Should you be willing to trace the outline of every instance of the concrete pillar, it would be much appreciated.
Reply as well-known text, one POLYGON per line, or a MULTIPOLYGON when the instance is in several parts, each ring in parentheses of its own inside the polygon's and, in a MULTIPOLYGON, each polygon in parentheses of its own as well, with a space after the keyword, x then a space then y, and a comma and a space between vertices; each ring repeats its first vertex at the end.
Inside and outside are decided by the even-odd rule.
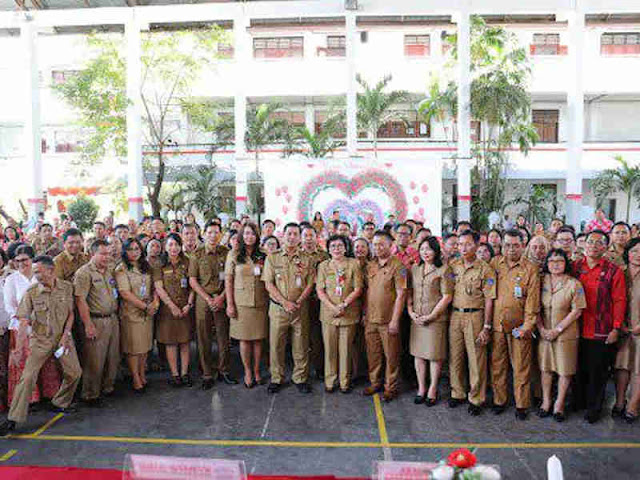
POLYGON ((129 218, 141 221, 143 213, 143 178, 142 155, 142 111, 141 88, 141 28, 135 17, 133 10, 131 16, 125 25, 125 34, 127 58, 126 76, 127 86, 127 96, 130 102, 127 108, 127 115, 126 119, 127 129, 128 191, 129 218))
POLYGON ((465 220, 470 220, 471 210, 470 161, 471 156, 470 105, 470 85, 471 81, 470 68, 470 15, 464 1, 458 19, 457 39, 458 57, 457 72, 458 88, 458 102, 457 125, 458 130, 457 153, 457 169, 458 221, 465 220))
POLYGON ((305 103, 305 125, 308 130, 311 134, 315 134, 315 106, 311 103, 305 103))
POLYGON ((345 17, 346 29, 346 54, 347 76, 347 100, 346 104, 347 112, 347 152, 350 157, 357 156, 357 141, 358 137, 357 114, 357 101, 356 60, 356 17, 354 12, 347 12, 345 17))
POLYGON ((247 169, 242 166, 247 159, 247 154, 245 142, 245 135, 247 123, 247 102, 245 80, 249 68, 248 64, 251 60, 250 36, 247 32, 247 28, 250 24, 250 19, 242 15, 235 18, 233 27, 236 76, 234 102, 235 161, 236 185, 236 217, 247 212, 248 193, 247 188, 247 169))
POLYGON ((24 146, 26 165, 30 170, 31 186, 28 200, 29 208, 29 219, 35 220, 38 213, 44 211, 43 181, 41 151, 40 93, 37 48, 38 31, 31 20, 26 20, 21 26, 20 33, 23 44, 25 81, 24 96, 24 146))
POLYGON ((567 93, 568 117, 567 177, 566 200, 566 223, 579 227, 581 217, 582 195, 582 182, 581 161, 583 153, 584 129, 584 103, 583 68, 585 25, 585 16, 580 7, 580 2, 575 2, 574 10, 568 12, 569 39, 568 52, 570 67, 570 74, 569 89, 567 93))

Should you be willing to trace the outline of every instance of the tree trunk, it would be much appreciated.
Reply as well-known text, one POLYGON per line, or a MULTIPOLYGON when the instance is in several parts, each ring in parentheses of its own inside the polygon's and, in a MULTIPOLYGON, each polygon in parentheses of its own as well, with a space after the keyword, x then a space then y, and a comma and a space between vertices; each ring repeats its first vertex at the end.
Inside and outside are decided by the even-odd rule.
POLYGON ((151 205, 152 211, 152 215, 156 217, 160 217, 161 209, 161 205, 159 199, 160 194, 164 178, 165 171, 165 167, 163 155, 163 145, 161 144, 158 151, 158 170, 152 191, 148 194, 149 201, 151 205))

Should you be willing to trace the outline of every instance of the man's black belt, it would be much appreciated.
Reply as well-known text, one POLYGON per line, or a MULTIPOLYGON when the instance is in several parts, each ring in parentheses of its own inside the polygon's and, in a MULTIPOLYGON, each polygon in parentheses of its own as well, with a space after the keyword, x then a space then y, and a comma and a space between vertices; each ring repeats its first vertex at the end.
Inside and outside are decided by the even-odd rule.
POLYGON ((453 307, 453 310, 457 312, 466 313, 470 313, 479 312, 485 310, 482 308, 459 308, 453 307))
POLYGON ((96 313, 90 312, 90 316, 92 317, 101 318, 105 318, 110 317, 115 314, 115 312, 113 313, 108 314, 96 313))

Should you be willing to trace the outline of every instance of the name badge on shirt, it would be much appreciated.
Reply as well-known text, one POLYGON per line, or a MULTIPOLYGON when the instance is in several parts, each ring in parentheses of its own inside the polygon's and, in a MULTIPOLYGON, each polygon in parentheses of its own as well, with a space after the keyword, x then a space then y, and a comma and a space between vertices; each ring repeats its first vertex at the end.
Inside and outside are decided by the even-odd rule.
POLYGON ((261 269, 259 265, 255 265, 254 268, 254 276, 260 276, 261 272, 261 269))
POLYGON ((219 281, 224 281, 225 277, 224 271, 220 271, 218 277, 219 275, 219 281))
POLYGON ((186 289, 188 286, 188 281, 186 277, 182 277, 181 280, 181 284, 180 282, 181 288, 186 289))
POLYGON ((118 299, 118 292, 116 288, 112 288, 112 294, 114 299, 118 299))
POLYGON ((140 297, 146 297, 147 293, 147 288, 146 283, 142 283, 141 287, 140 288, 140 297))
POLYGON ((341 297, 343 292, 343 291, 342 287, 338 285, 337 287, 336 285, 335 292, 336 296, 341 297))
POLYGON ((521 286, 520 285, 516 285, 514 288, 514 294, 515 298, 522 298, 523 295, 521 286))
POLYGON ((295 281, 296 287, 301 288, 302 286, 302 277, 297 275, 295 281))

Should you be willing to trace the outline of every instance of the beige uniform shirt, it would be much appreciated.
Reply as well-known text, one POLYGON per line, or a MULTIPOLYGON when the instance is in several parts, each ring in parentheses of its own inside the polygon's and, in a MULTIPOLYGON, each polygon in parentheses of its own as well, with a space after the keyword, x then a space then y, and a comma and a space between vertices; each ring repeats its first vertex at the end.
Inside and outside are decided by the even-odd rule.
MULTIPOLYGON (((439 267, 432 265, 427 265, 425 273, 425 265, 413 265, 411 273, 411 282, 413 306, 414 312, 420 316, 429 315, 444 296, 453 294, 453 282, 450 268, 446 265, 439 267)), ((448 318, 445 310, 434 322, 446 322, 448 318)))
MULTIPOLYGON (((317 286, 324 290, 332 303, 336 305, 342 303, 354 290, 363 288, 363 279, 362 270, 358 261, 349 257, 342 267, 338 268, 336 264, 330 260, 323 261, 318 267, 316 282, 317 286)), ((322 304, 321 309, 320 321, 337 326, 342 326, 356 324, 359 320, 361 316, 361 304, 360 299, 356 299, 345 310, 343 315, 339 317, 334 317, 332 312, 322 304)))
MULTIPOLYGON (((130 271, 124 263, 120 263, 116 269, 114 274, 117 285, 118 291, 130 291, 139 299, 148 304, 153 299, 153 283, 151 273, 143 273, 134 266, 130 271)), ((122 319, 131 322, 145 322, 147 315, 143 309, 139 309, 130 302, 122 300, 120 314, 122 319)))
POLYGON ((269 298, 266 289, 265 284, 261 277, 264 269, 264 261, 253 262, 252 259, 247 256, 244 263, 237 263, 237 252, 229 252, 227 258, 225 268, 225 274, 228 281, 233 281, 234 295, 235 305, 240 306, 259 308, 259 307, 267 307, 269 298))
POLYGON ((285 250, 280 251, 268 256, 264 268, 262 279, 265 282, 273 282, 280 293, 289 301, 296 302, 308 285, 313 285, 315 278, 315 273, 311 258, 297 249, 290 254, 285 250))
POLYGON ((628 267, 626 271, 626 278, 628 306, 627 313, 628 311, 628 326, 631 331, 640 324, 640 273, 637 273, 633 278, 628 267))
POLYGON ((37 337, 53 338, 57 342, 61 337, 69 314, 73 314, 74 309, 73 292, 73 286, 68 282, 56 279, 54 288, 49 288, 40 283, 34 284, 27 290, 20 303, 17 314, 18 318, 30 318, 33 334, 37 337))
POLYGON ((466 267, 462 258, 457 258, 449 263, 454 284, 453 307, 461 309, 466 308, 484 309, 485 305, 485 299, 496 299, 496 283, 495 272, 490 265, 480 259, 476 259, 470 266, 466 267))
POLYGON ((368 262, 365 268, 365 281, 367 286, 366 303, 366 321, 369 323, 386 325, 391 322, 393 313, 394 304, 397 297, 397 289, 407 289, 409 285, 408 272, 406 268, 397 257, 393 256, 388 258, 384 265, 380 265, 378 259, 374 259, 368 262))
POLYGON ((70 255, 66 250, 57 255, 54 259, 55 270, 54 271, 57 278, 70 282, 72 282, 76 271, 82 266, 89 262, 90 258, 88 254, 81 252, 74 257, 70 255))
POLYGON ((118 302, 118 292, 115 279, 112 271, 108 267, 104 273, 99 272, 93 261, 79 268, 74 277, 74 290, 75 296, 84 298, 87 302, 91 315, 98 316, 104 316, 113 314, 117 312, 118 302))
POLYGON ((497 296, 494 304, 493 325, 493 331, 503 331, 508 333, 522 325, 531 330, 535 327, 540 306, 540 280, 538 267, 523 256, 517 263, 510 267, 506 258, 502 256, 493 258, 491 265, 496 272, 497 280, 497 296))
POLYGON ((188 277, 195 278, 207 294, 212 295, 218 295, 223 291, 224 285, 224 271, 226 258, 229 251, 225 246, 218 245, 211 250, 208 245, 203 245, 190 255, 188 277))
POLYGON ((191 290, 188 277, 189 261, 186 257, 180 257, 175 265, 168 261, 166 265, 152 269, 152 277, 154 282, 161 281, 164 289, 170 298, 177 307, 181 309, 188 304, 188 301, 191 290))
MULTIPOLYGON (((586 300, 583 288, 580 282, 576 279, 568 275, 564 276, 562 282, 552 289, 551 282, 551 274, 545 274, 542 284, 541 301, 541 311, 543 324, 545 329, 553 329, 574 309, 582 309, 586 308, 586 300)), ((580 338, 580 332, 579 323, 577 320, 570 325, 557 337, 556 341, 560 342, 568 340, 575 340, 580 338)))
POLYGON ((36 256, 43 255, 48 255, 54 257, 63 251, 64 248, 62 243, 58 238, 53 238, 46 240, 38 236, 33 242, 33 246, 36 256))

